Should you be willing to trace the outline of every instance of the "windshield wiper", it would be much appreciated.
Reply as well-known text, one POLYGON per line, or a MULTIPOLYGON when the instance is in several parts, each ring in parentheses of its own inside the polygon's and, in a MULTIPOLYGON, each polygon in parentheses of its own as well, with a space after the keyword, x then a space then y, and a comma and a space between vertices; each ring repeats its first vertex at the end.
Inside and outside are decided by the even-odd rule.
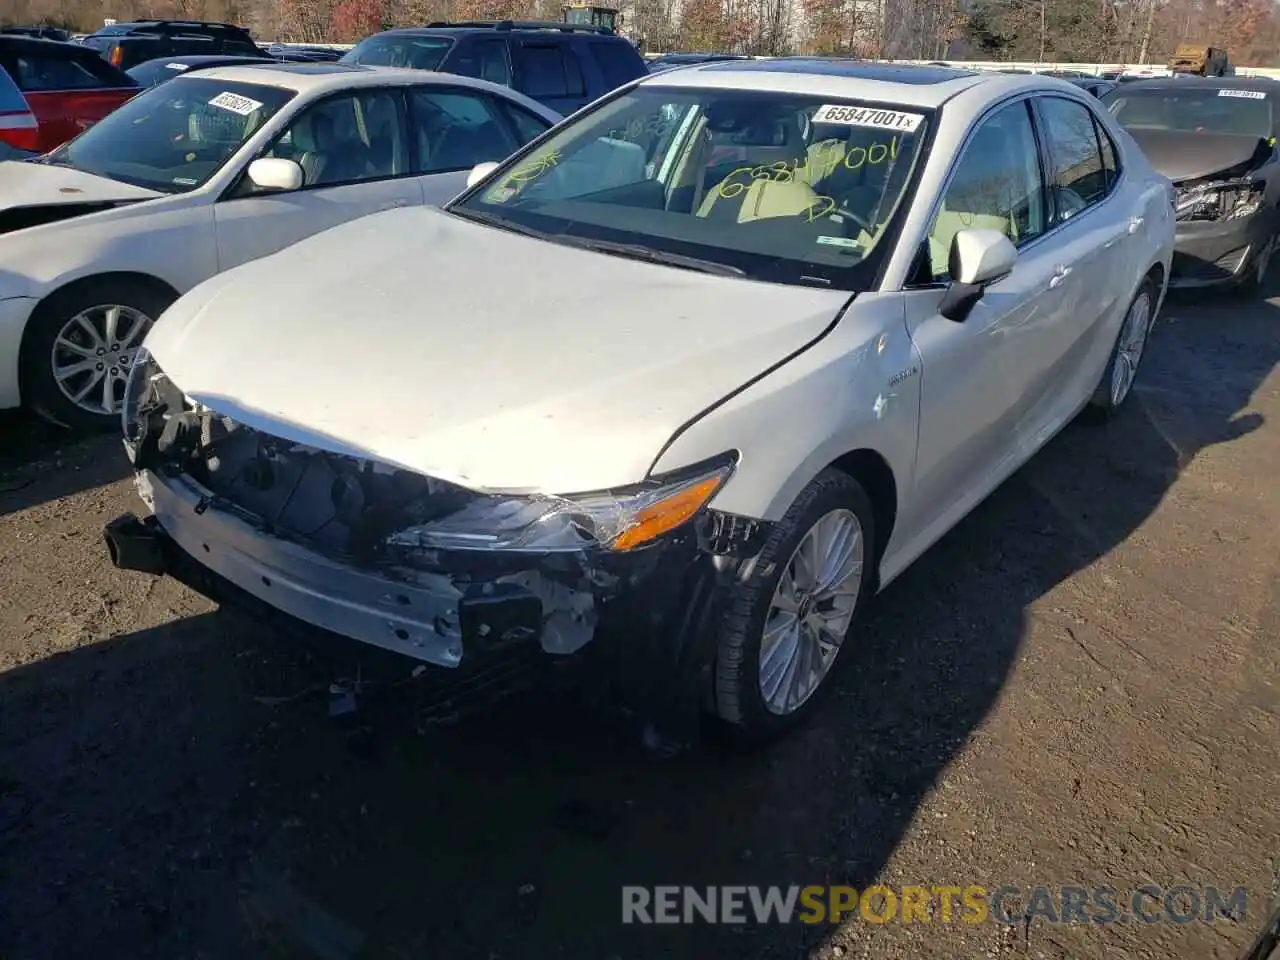
POLYGON ((672 253, 640 244, 623 243, 561 234, 548 237, 554 242, 612 254, 638 260, 727 277, 746 277, 746 272, 739 268, 715 261, 672 253))

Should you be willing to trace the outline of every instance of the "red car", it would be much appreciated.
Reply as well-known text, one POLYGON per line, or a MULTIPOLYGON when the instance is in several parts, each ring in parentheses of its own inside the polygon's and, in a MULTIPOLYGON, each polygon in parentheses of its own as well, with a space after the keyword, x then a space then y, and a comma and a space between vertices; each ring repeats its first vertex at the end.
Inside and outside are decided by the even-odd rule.
POLYGON ((141 88, 128 75, 104 61, 95 51, 78 45, 11 35, 0 35, 0 66, 16 84, 35 118, 38 128, 35 134, 24 134, 20 139, 32 141, 32 145, 24 146, 14 142, 0 122, 0 138, 17 148, 46 152, 73 138, 138 93, 141 88))

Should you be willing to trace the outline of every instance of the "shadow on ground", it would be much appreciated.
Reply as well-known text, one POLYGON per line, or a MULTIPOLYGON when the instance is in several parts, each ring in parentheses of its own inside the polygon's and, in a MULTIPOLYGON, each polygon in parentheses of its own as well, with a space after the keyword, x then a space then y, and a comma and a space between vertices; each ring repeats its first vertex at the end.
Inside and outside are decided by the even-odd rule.
POLYGON ((77 435, 19 411, 0 411, 0 517, 88 489, 120 480, 129 473, 129 465, 116 433, 88 436, 77 435))
POLYGON ((23 957, 114 956, 520 957, 799 956, 823 934, 810 928, 622 927, 620 887, 625 884, 864 883, 878 875, 922 801, 959 749, 976 735, 1017 659, 1029 604, 1124 541, 1155 509, 1192 455, 1260 427, 1260 416, 1242 412, 1280 357, 1280 310, 1268 304, 1220 307, 1175 302, 1154 340, 1134 406, 1105 428, 1074 424, 884 593, 855 645, 846 649, 838 687, 816 722, 762 753, 745 754, 713 748, 667 763, 650 760, 595 714, 542 700, 527 701, 441 734, 385 729, 380 752, 351 750, 347 732, 325 717, 324 693, 268 707, 253 697, 290 694, 332 677, 329 648, 292 646, 234 611, 210 614, 83 648, 0 676, 0 896, 10 919, 0 930, 0 951, 23 957))

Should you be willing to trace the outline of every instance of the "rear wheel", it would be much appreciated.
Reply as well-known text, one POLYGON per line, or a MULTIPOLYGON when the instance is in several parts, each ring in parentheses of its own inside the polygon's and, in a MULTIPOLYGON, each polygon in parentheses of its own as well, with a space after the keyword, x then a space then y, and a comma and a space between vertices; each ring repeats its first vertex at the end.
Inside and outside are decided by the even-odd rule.
POLYGON ((764 735, 793 725, 809 714, 830 684, 828 680, 837 658, 872 589, 875 558, 874 518, 870 500, 859 482, 843 472, 828 468, 804 489, 774 530, 747 576, 737 585, 718 639, 715 700, 718 717, 747 735, 764 735))
POLYGON ((1130 394, 1145 352, 1145 348, 1154 318, 1154 312, 1157 295, 1156 286, 1150 278, 1146 278, 1129 306, 1103 376, 1089 404, 1089 408, 1098 418, 1107 419, 1116 414, 1130 394))
POLYGON ((174 300, 173 294, 156 285, 132 279, 103 279, 77 284, 47 298, 34 312, 23 340, 20 359, 21 386, 24 403, 40 415, 64 427, 84 431, 113 429, 118 426, 125 383, 137 352, 154 321, 174 300))

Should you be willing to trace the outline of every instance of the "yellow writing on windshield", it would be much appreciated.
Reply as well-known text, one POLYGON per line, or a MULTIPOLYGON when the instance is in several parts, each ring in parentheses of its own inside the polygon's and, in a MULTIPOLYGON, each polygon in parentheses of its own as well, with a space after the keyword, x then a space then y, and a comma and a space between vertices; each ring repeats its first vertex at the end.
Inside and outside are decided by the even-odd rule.
POLYGON ((510 174, 510 179, 517 182, 526 182, 534 180, 556 166, 560 161, 561 157, 558 151, 550 150, 524 163, 510 174))
POLYGON ((780 161, 770 164, 740 167, 730 172, 721 182, 716 190, 722 199, 731 199, 741 194, 754 180, 768 180, 785 183, 796 180, 811 183, 831 175, 841 166, 852 172, 867 166, 880 166, 897 159, 900 138, 894 137, 887 143, 874 143, 868 146, 841 147, 837 141, 826 141, 813 146, 803 162, 780 161))

